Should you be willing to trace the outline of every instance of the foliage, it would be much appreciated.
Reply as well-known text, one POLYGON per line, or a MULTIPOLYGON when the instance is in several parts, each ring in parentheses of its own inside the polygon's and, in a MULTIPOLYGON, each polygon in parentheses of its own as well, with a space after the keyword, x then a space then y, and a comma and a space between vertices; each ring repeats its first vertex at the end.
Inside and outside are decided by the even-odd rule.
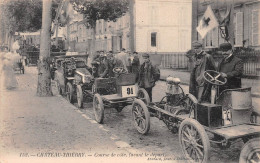
MULTIPOLYGON (((6 28, 7 27, 10 31, 11 33, 18 32, 33 32, 38 30, 41 29, 42 23, 42 0, 9 0, 1 4, 1 15, 0 24, 4 23, 6 28)), ((53 0, 52 7, 52 19, 56 18, 55 17, 57 7, 58 9, 58 4, 62 1, 60 0, 53 0)))
POLYGON ((6 23, 8 23, 9 29, 14 32, 15 31, 22 31, 20 32, 27 31, 35 31, 41 28, 41 22, 42 8, 42 4, 41 0, 27 1, 29 0, 13 0, 9 1, 6 1, 3 5, 3 9, 5 20, 6 18, 6 23))
POLYGON ((110 21, 116 21, 116 19, 120 17, 126 13, 128 11, 129 7, 129 0, 82 0, 71 0, 71 4, 72 3, 75 10, 80 13, 84 15, 84 18, 89 25, 94 28, 96 23, 96 20, 102 19, 110 21))

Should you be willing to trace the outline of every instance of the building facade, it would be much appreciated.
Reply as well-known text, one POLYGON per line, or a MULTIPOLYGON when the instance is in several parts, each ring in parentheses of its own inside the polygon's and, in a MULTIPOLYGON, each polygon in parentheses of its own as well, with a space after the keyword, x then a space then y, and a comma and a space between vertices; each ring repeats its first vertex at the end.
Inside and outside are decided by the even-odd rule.
POLYGON ((100 51, 100 50, 117 52, 124 48, 129 51, 165 53, 180 52, 185 52, 191 48, 191 18, 192 0, 133 0, 129 12, 125 14, 114 22, 114 21, 97 20, 95 32, 94 30, 89 28, 83 23, 83 19, 76 21, 71 21, 67 27, 68 29, 68 44, 70 48, 76 51, 90 50, 94 46, 96 51, 100 51))
MULTIPOLYGON (((233 32, 231 40, 233 39, 234 47, 238 48, 242 47, 247 48, 252 48, 256 50, 260 50, 260 0, 237 0, 233 2, 234 7, 233 15, 230 20, 231 20, 233 24, 233 31, 228 32, 233 32)), ((221 36, 220 29, 216 28, 209 32, 206 37, 202 40, 197 32, 196 27, 207 7, 207 5, 211 5, 214 12, 218 9, 223 17, 224 13, 225 15, 227 5, 231 5, 232 1, 205 0, 193 0, 193 13, 192 30, 193 28, 192 35, 192 40, 201 40, 203 41, 205 48, 209 47, 214 48, 218 48, 221 43, 226 42, 221 36)))
POLYGON ((141 52, 178 52, 185 52, 191 48, 191 26, 192 0, 136 0, 134 6, 133 12, 134 18, 134 36, 135 40, 134 45, 135 50, 141 52))

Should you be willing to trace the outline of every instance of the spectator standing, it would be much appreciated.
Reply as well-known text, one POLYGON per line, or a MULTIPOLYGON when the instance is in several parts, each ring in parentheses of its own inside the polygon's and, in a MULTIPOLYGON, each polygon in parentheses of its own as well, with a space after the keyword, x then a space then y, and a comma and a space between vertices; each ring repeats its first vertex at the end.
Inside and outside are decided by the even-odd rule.
POLYGON ((121 52, 117 54, 116 58, 122 61, 123 65, 124 65, 124 69, 127 70, 129 69, 127 69, 128 61, 127 54, 125 49, 123 47, 121 51, 121 52))
POLYGON ((219 93, 220 93, 226 89, 230 89, 241 88, 241 79, 243 72, 243 61, 235 56, 234 56, 232 48, 232 45, 229 43, 224 43, 220 45, 220 51, 222 51, 222 54, 224 58, 221 61, 218 68, 218 71, 221 72, 221 76, 225 78, 227 78, 227 83, 224 85, 219 87, 219 93))
POLYGON ((140 62, 139 57, 137 52, 133 52, 132 68, 132 73, 136 74, 136 81, 138 81, 138 77, 140 66, 140 62))
POLYGON ((108 75, 108 68, 109 70, 108 66, 108 62, 106 56, 104 55, 104 51, 101 51, 100 54, 98 61, 99 66, 98 67, 98 76, 102 78, 106 78, 108 75))
POLYGON ((127 71, 130 73, 132 73, 132 65, 133 57, 131 53, 131 51, 128 51, 126 54, 127 58, 126 67, 127 67, 127 71))
POLYGON ((203 77, 203 73, 207 70, 217 70, 217 69, 214 62, 213 57, 204 51, 202 49, 202 43, 198 41, 194 41, 192 44, 193 48, 195 54, 192 59, 193 64, 192 67, 190 78, 189 92, 195 96, 198 100, 200 102, 205 101, 209 102, 210 101, 211 87, 212 85, 206 82, 203 77))
POLYGON ((152 65, 149 58, 149 54, 146 53, 142 55, 144 62, 140 67, 138 82, 138 84, 140 88, 144 88, 147 92, 150 98, 150 101, 152 101, 152 89, 155 85, 155 82, 159 80, 160 76, 160 71, 157 67, 152 65))

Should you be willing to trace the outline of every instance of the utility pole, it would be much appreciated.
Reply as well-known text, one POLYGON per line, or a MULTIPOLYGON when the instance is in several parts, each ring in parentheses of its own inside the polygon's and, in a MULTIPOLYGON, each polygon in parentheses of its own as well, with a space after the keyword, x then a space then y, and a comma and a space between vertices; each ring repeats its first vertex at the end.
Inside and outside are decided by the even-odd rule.
POLYGON ((50 53, 51 31, 51 12, 52 0, 43 0, 42 24, 41 36, 40 47, 40 55, 38 63, 38 78, 37 95, 43 97, 48 96, 52 96, 51 85, 50 65, 49 64, 50 53))

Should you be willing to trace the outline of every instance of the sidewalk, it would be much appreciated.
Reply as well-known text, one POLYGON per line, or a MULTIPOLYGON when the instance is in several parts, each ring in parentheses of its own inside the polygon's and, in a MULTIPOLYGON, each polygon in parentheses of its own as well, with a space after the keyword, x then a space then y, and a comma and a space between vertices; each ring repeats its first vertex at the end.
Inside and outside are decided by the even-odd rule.
MULTIPOLYGON (((165 80, 169 75, 180 78, 182 84, 187 85, 189 85, 190 76, 190 72, 186 71, 177 70, 171 69, 161 69, 161 80, 165 80)), ((248 87, 252 87, 251 92, 253 97, 260 97, 260 80, 256 79, 252 79, 242 78, 242 88, 248 87)))
MULTIPOLYGON (((100 129, 100 125, 86 115, 83 116, 81 112, 75 110, 76 108, 63 98, 59 96, 45 97, 40 97, 36 96, 37 80, 37 70, 34 68, 30 68, 26 67, 26 74, 16 74, 18 82, 18 87, 13 90, 6 90, 3 86, 3 75, 0 79, 0 141, 0 162, 20 162, 18 163, 27 162, 41 163, 46 162, 91 162, 100 161, 99 158, 94 157, 94 152, 99 152, 103 154, 114 152, 115 153, 127 153, 127 147, 119 147, 116 143, 118 142, 111 139, 111 134, 104 130, 100 129), (33 72, 28 72, 29 70, 33 70, 33 72)), ((122 162, 118 159, 110 158, 106 158, 110 162, 122 162)), ((127 161, 131 161, 128 157, 127 161)))

